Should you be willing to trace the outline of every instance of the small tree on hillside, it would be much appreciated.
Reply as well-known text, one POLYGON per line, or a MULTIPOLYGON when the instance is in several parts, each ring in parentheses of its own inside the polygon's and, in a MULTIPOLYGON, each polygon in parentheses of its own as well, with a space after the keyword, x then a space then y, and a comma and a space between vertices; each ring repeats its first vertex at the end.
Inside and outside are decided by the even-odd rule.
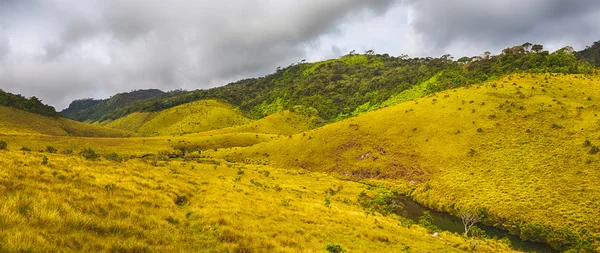
POLYGON ((0 140, 0 150, 6 150, 7 148, 7 143, 4 141, 0 140))
POLYGON ((472 226, 478 222, 479 222, 479 220, 478 216, 468 211, 463 211, 459 216, 464 226, 465 231, 464 235, 468 237, 468 233, 472 226))

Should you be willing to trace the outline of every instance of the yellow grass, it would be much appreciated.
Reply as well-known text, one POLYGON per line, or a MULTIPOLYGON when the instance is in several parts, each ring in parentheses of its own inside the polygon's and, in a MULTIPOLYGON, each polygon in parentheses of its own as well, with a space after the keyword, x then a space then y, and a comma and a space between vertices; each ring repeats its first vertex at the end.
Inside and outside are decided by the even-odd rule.
POLYGON ((171 108, 155 113, 134 113, 122 118, 109 122, 102 122, 99 124, 110 127, 135 132, 145 135, 176 135, 206 131, 240 125, 250 122, 239 110, 230 105, 213 100, 203 100, 185 104, 171 108))
POLYGON ((436 209, 454 212, 464 208, 474 210, 485 206, 491 215, 510 220, 590 232, 599 237, 600 213, 599 154, 589 154, 592 146, 600 144, 600 79, 595 75, 515 75, 481 85, 441 92, 430 96, 401 104, 286 138, 241 149, 219 151, 212 155, 235 161, 270 163, 273 167, 302 168, 312 171, 335 172, 354 179, 379 179, 403 189, 418 201, 436 209), (591 144, 585 146, 586 138, 591 144), (257 155, 267 153, 269 157, 257 155))
POLYGON ((8 107, 0 106, 0 134, 41 134, 61 136, 78 136, 101 137, 122 137, 132 135, 124 131, 87 124, 59 117, 47 117, 32 113, 23 111, 8 107))
MULTIPOLYGON (((155 167, 148 161, 136 159, 121 163, 104 160, 88 161, 74 155, 44 154, 34 152, 0 151, 0 252, 90 252, 95 251, 118 252, 324 252, 328 243, 337 243, 350 252, 400 252, 409 245, 411 252, 460 252, 468 250, 471 241, 457 235, 444 233, 437 237, 430 236, 424 229, 414 226, 410 229, 399 225, 392 217, 372 216, 366 217, 362 209, 355 204, 356 196, 362 191, 370 192, 362 184, 340 180, 330 175, 299 170, 287 170, 264 166, 233 164, 222 161, 201 159, 188 161, 174 160, 159 161, 155 167), (342 191, 332 197, 326 193, 327 188, 343 186, 342 191), (324 203, 324 198, 331 198, 331 204, 328 208, 324 203), (48 165, 42 165, 43 156, 48 157, 48 165)), ((507 246, 492 240, 481 241, 478 252, 508 252, 507 246)))

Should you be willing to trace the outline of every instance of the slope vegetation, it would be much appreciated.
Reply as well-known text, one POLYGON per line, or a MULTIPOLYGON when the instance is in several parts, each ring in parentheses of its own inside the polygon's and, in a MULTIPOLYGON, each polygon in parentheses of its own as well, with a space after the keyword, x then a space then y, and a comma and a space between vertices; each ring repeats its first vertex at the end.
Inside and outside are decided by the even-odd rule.
POLYGON ((131 135, 128 132, 104 127, 96 126, 59 117, 49 117, 8 107, 0 106, 0 134, 5 135, 35 135, 39 134, 61 136, 76 136, 99 137, 123 137, 131 135))
MULTIPOLYGON (((116 94, 110 98, 101 100, 87 99, 76 100, 71 103, 68 108, 62 111, 60 115, 79 121, 101 121, 108 119, 105 115, 109 112, 122 111, 128 106, 134 103, 139 102, 164 98, 178 93, 176 92, 166 93, 160 90, 154 89, 150 89, 148 90, 138 90, 130 92, 116 94)), ((130 113, 125 111, 124 113, 130 113)))
POLYGON ((336 172, 354 180, 381 180, 400 189, 419 202, 436 209, 456 214, 465 210, 478 213, 485 223, 502 228, 527 240, 545 242, 559 250, 575 249, 584 252, 591 252, 600 247, 600 219, 600 185, 598 185, 600 156, 600 79, 597 75, 524 74, 514 75, 479 85, 440 92, 412 101, 406 102, 290 137, 237 150, 221 150, 211 155, 234 161, 266 163, 285 168, 301 168, 312 171, 336 172))
POLYGON ((117 119, 133 112, 155 112, 194 101, 206 99, 217 99, 236 106, 250 118, 258 119, 279 111, 300 106, 316 111, 318 116, 330 122, 350 117, 358 111, 371 110, 388 105, 403 92, 427 81, 424 91, 428 94, 445 89, 458 87, 495 79, 506 74, 523 72, 542 73, 546 72, 561 73, 589 73, 594 71, 591 64, 577 60, 575 51, 569 46, 551 53, 543 50, 543 45, 525 44, 507 48, 498 55, 492 55, 488 52, 480 56, 454 58, 448 54, 438 58, 409 58, 404 55, 396 57, 385 54, 374 54, 371 50, 361 54, 351 53, 336 59, 312 63, 302 62, 278 69, 272 74, 263 77, 245 79, 220 87, 210 89, 176 93, 162 98, 139 101, 113 110, 93 106, 74 119, 96 121, 100 119, 117 119))
POLYGON ((268 134, 287 135, 291 135, 304 132, 314 128, 322 124, 321 120, 318 117, 296 111, 284 110, 286 111, 277 112, 259 120, 253 121, 243 125, 209 131, 199 133, 195 135, 214 135, 234 133, 255 133, 268 134))
POLYGON ((155 113, 133 113, 123 118, 112 121, 101 122, 101 125, 114 128, 131 131, 147 135, 176 135, 200 132, 240 125, 250 122, 241 112, 230 105, 212 100, 203 100, 185 104, 155 113))
MULTIPOLYGON (((0 251, 5 252, 325 252, 326 247, 354 252, 467 252, 473 247, 471 242, 458 235, 444 232, 434 237, 423 228, 399 226, 397 219, 381 216, 367 216, 353 201, 360 192, 374 193, 367 186, 358 183, 339 180, 327 174, 277 169, 266 166, 249 166, 215 160, 204 160, 189 162, 178 160, 152 162, 134 159, 121 163, 105 159, 87 160, 75 155, 45 154, 8 151, 0 151, 0 251), (339 189, 332 196, 330 188, 339 189)), ((477 252, 512 252, 508 245, 495 240, 481 240, 477 245, 477 252)))

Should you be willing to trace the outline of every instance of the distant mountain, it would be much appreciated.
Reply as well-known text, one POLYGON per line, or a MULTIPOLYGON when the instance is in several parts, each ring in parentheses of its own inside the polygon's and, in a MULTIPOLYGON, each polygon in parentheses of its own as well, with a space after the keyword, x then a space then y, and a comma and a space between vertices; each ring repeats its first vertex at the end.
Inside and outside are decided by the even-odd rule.
POLYGON ((56 112, 54 107, 44 104, 38 98, 34 96, 30 98, 26 98, 21 95, 8 93, 0 89, 0 106, 5 106, 15 108, 21 110, 38 114, 46 116, 55 117, 59 114, 56 112))
MULTIPOLYGON (((170 94, 157 89, 149 89, 147 90, 138 90, 130 92, 117 94, 108 99, 97 100, 91 99, 86 99, 76 100, 71 103, 68 108, 60 112, 63 116, 80 121, 100 121, 105 119, 107 114, 118 112, 136 102, 160 99, 168 96, 170 94)), ((130 112, 123 112, 127 114, 130 112)))
POLYGON ((215 99, 235 105, 250 118, 258 119, 279 111, 296 109, 309 110, 328 122, 332 122, 443 90, 496 79, 507 74, 524 72, 535 73, 588 73, 596 71, 591 64, 577 59, 577 54, 569 46, 552 53, 544 50, 542 45, 525 44, 507 48, 498 55, 491 55, 488 51, 481 56, 463 57, 456 60, 451 55, 444 55, 438 58, 409 58, 404 55, 394 57, 387 54, 374 54, 371 50, 361 54, 351 53, 336 59, 312 63, 301 62, 284 68, 279 68, 272 74, 258 78, 245 79, 220 87, 204 90, 199 90, 133 100, 122 97, 125 101, 114 107, 105 106, 112 103, 106 101, 82 110, 75 110, 77 103, 61 113, 67 117, 81 121, 99 121, 120 118, 134 112, 155 112, 194 101, 205 99, 215 99))

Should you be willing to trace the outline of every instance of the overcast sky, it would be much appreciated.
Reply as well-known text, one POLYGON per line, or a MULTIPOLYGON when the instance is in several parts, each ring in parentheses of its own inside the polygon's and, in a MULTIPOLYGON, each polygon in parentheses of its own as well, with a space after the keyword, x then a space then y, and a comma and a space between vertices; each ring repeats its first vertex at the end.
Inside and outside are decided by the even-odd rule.
POLYGON ((429 56, 437 57, 450 52, 454 57, 479 55, 486 50, 498 53, 501 49, 528 41, 543 44, 551 50, 570 45, 579 50, 600 38, 600 1, 594 0, 351 0, 88 0, 0 0, 0 89, 29 96, 36 96, 60 110, 66 107, 74 99, 90 97, 105 98, 119 92, 151 88, 169 90, 181 88, 190 90, 220 86, 242 78, 262 76, 272 72, 279 66, 285 66, 302 60, 315 61, 338 57, 354 50, 361 52, 371 49, 378 53, 388 53, 392 55, 429 56))

